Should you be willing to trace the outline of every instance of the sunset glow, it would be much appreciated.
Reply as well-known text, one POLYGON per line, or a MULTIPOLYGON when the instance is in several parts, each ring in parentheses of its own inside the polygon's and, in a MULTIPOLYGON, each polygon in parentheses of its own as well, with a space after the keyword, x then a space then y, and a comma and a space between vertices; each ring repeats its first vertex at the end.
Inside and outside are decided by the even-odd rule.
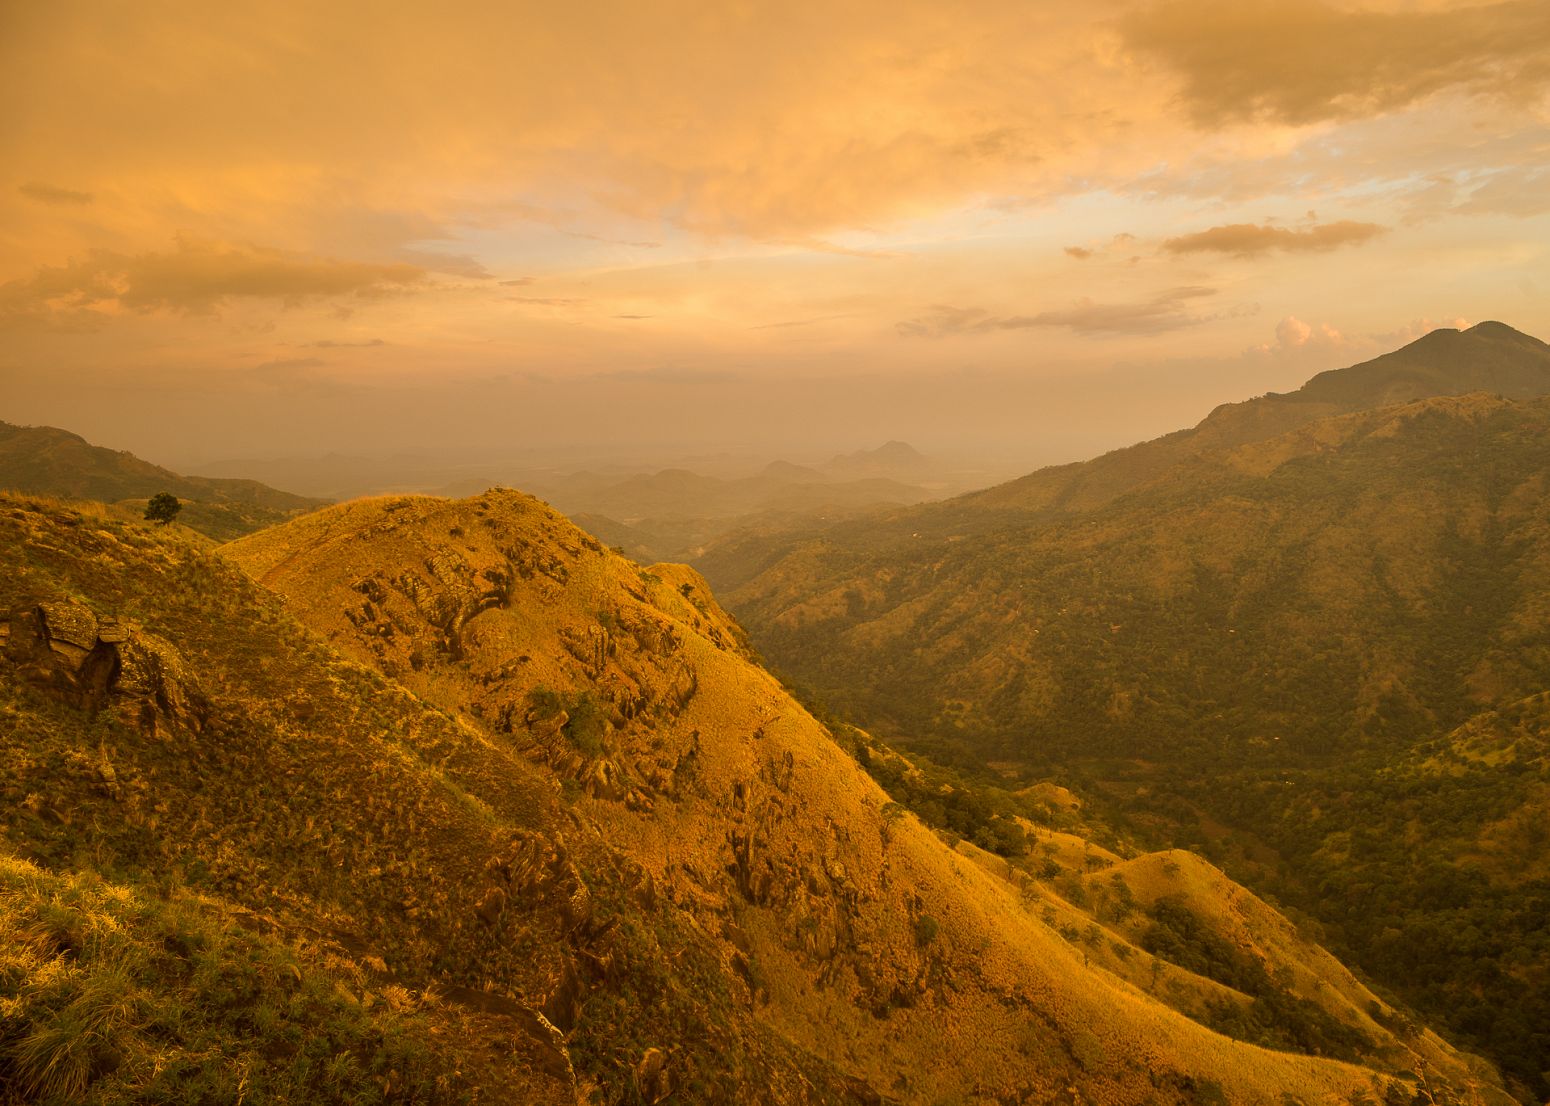
POLYGON ((0 402, 11 420, 55 423, 164 461, 192 465, 255 452, 491 451, 608 444, 640 448, 850 448, 891 438, 1029 463, 1070 459, 1196 420, 1216 403, 1295 386, 1315 371, 1388 351, 1432 327, 1496 317, 1530 333, 1550 333, 1550 8, 1538 0, 1489 3, 1169 0, 1102 4, 723 4, 455 5, 86 3, 14 5, 0 19, 0 90, 9 105, 0 128, 0 402))

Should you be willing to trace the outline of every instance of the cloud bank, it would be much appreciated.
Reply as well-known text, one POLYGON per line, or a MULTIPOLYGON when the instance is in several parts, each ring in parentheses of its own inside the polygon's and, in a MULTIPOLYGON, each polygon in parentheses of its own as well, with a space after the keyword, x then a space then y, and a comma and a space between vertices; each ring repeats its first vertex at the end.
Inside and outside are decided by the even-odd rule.
POLYGON ((1291 228, 1268 225, 1234 224, 1213 227, 1207 230, 1165 240, 1162 249, 1173 254, 1217 253, 1240 257, 1253 257, 1274 251, 1295 252, 1321 252, 1366 242, 1384 233, 1387 228, 1374 223, 1345 220, 1331 223, 1301 228, 1291 228))

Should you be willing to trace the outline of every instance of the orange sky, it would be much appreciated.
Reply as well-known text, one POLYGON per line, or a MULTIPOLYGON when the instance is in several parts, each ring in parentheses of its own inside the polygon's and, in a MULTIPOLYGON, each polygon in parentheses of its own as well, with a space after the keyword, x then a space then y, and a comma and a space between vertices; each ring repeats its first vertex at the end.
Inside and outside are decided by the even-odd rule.
POLYGON ((1177 0, 1129 3, 973 3, 219 4, 56 0, 0 10, 0 419, 63 425, 169 463, 316 451, 439 452, 616 445, 663 451, 739 447, 792 454, 906 438, 921 447, 1060 461, 1194 421, 1217 402, 1295 386, 1312 372, 1389 350, 1432 326, 1494 318, 1550 338, 1550 4, 1177 0))

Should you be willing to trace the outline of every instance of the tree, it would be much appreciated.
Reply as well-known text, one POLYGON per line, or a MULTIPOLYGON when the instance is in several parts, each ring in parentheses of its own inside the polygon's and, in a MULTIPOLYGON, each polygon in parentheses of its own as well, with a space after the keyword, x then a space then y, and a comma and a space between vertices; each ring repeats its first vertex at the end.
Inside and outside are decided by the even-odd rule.
POLYGON ((152 497, 149 501, 143 518, 163 525, 170 523, 181 510, 182 504, 175 496, 167 492, 161 492, 152 497))

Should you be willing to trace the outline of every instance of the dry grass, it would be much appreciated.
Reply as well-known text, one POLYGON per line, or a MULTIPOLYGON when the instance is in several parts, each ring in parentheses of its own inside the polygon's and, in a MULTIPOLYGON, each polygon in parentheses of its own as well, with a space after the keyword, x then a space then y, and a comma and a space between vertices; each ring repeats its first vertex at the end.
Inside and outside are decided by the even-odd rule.
MULTIPOLYGON (((1399 1082, 1372 1069, 1258 1049, 1214 1034, 1105 964, 1121 962, 1115 953, 1095 957, 1042 919, 1043 893, 1028 897, 1010 880, 957 854, 911 816, 886 820, 887 797, 770 676, 748 663, 740 632, 692 574, 669 565, 643 569, 605 550, 545 506, 515 493, 493 492, 471 500, 387 499, 341 505, 229 546, 226 553, 287 600, 289 608, 348 653, 402 681, 419 695, 543 759, 573 796, 575 815, 649 878, 687 924, 710 937, 723 962, 741 961, 753 1018, 805 1052, 907 1100, 1053 1095, 1075 1081, 1092 1102, 1135 1102, 1158 1088, 1215 1087, 1230 1101, 1349 1101, 1399 1082), (533 733, 524 722, 533 688, 597 695, 614 714, 596 749, 533 733)), ((1050 837, 1063 866, 1120 858, 1081 839, 1050 837)), ((1425 1063, 1463 1088, 1469 1068, 1435 1041, 1425 1043, 1425 1063)), ((1367 1061, 1394 1074, 1416 1061, 1408 1046, 1388 1036, 1367 1061)), ((1201 979, 1180 1001, 1186 1009, 1216 984, 1201 979)), ((1127 944, 1125 935, 1103 926, 1105 947, 1127 944)), ((1072 926, 1095 917, 1067 901, 1072 926)))

